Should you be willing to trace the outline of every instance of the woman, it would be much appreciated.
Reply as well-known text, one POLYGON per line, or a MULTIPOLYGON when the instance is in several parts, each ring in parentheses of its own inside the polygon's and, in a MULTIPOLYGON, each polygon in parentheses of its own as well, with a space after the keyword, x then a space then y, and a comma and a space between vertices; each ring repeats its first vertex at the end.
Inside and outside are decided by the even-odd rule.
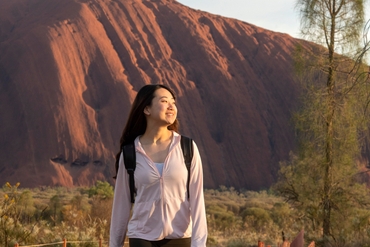
POLYGON ((193 141, 193 157, 190 170, 189 200, 187 196, 187 180, 188 172, 184 163, 184 159, 180 143, 181 136, 177 133, 178 129, 177 110, 174 93, 167 87, 163 85, 147 85, 140 89, 134 101, 120 141, 121 146, 134 141, 136 152, 136 169, 134 174, 136 191, 136 196, 131 219, 130 215, 131 205, 128 177, 123 161, 123 153, 118 153, 116 157, 116 163, 119 167, 116 179, 110 233, 110 247, 122 247, 127 233, 129 240, 130 247, 206 247, 207 231, 206 218, 203 193, 203 175, 201 159, 196 145, 193 141))

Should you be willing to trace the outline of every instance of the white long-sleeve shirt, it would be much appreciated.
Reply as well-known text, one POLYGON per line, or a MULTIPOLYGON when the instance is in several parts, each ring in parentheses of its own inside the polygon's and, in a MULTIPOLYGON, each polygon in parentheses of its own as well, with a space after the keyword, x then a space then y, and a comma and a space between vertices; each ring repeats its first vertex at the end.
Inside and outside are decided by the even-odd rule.
POLYGON ((169 148, 169 152, 164 163, 162 177, 158 171, 155 164, 145 153, 138 138, 135 139, 136 159, 136 169, 134 174, 137 193, 133 207, 132 217, 130 219, 130 214, 131 204, 130 200, 129 177, 124 166, 122 153, 119 162, 119 167, 115 185, 115 190, 113 204, 110 232, 110 247, 123 247, 126 232, 129 238, 138 238, 153 241, 164 239, 191 238, 191 247, 205 247, 207 238, 207 227, 203 191, 203 177, 202 164, 198 148, 193 141, 193 146, 194 152, 190 172, 190 181, 189 185, 190 199, 187 198, 187 180, 188 172, 184 162, 184 158, 180 143, 181 136, 174 131, 172 141, 169 148))

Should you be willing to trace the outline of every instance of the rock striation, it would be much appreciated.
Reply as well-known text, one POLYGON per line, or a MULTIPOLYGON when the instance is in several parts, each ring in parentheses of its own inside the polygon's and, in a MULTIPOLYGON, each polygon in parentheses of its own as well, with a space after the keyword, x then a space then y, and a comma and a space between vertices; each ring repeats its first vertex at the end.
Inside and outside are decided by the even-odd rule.
POLYGON ((255 190, 269 187, 275 181, 278 168, 278 162, 287 158, 289 151, 295 148, 291 114, 296 105, 299 88, 294 79, 292 55, 297 43, 309 48, 308 43, 285 34, 273 32, 239 20, 228 18, 189 8, 173 0, 6 0, 0 2, 0 126, 0 184, 21 182, 23 187, 33 187, 42 185, 59 186, 90 186, 98 179, 113 182, 114 170, 114 157, 118 149, 120 135, 126 120, 130 105, 139 88, 149 83, 163 83, 173 88, 177 95, 181 133, 194 138, 202 155, 204 166, 205 188, 217 188, 222 185, 255 190))

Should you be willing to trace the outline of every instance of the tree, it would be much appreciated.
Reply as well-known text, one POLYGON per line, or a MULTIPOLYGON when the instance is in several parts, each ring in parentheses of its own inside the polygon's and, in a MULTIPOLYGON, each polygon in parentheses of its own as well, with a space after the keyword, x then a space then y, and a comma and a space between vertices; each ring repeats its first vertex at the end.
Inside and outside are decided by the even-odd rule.
POLYGON ((97 181, 95 185, 91 187, 88 191, 89 198, 92 198, 91 206, 91 217, 99 222, 99 230, 98 228, 99 233, 102 237, 108 234, 104 229, 110 225, 111 211, 111 207, 113 200, 114 191, 112 186, 107 182, 97 181))
POLYGON ((54 226, 59 222, 61 221, 62 207, 62 203, 59 195, 57 194, 51 198, 49 202, 49 206, 50 216, 54 224, 54 226))
POLYGON ((20 195, 20 196, 19 200, 17 204, 18 210, 22 219, 22 222, 31 223, 31 219, 34 215, 35 210, 36 210, 34 206, 34 201, 32 193, 30 190, 24 190, 20 195))
POLYGON ((20 183, 16 183, 13 187, 8 181, 2 189, 5 193, 4 198, 0 199, 0 245, 5 247, 12 246, 17 242, 25 241, 30 237, 34 230, 35 224, 28 227, 24 227, 22 220, 22 212, 24 208, 24 203, 28 196, 28 192, 24 193, 20 193, 18 189, 20 183))
POLYGON ((285 197, 303 210, 306 217, 312 221, 312 231, 322 231, 323 246, 329 246, 331 240, 337 243, 345 241, 339 231, 339 218, 348 217, 354 217, 356 209, 363 207, 367 203, 368 192, 364 186, 360 185, 356 179, 357 167, 364 141, 364 136, 370 123, 367 111, 370 97, 369 90, 369 68, 362 62, 364 56, 369 49, 369 43, 366 39, 362 48, 359 43, 364 22, 364 0, 297 0, 297 7, 300 11, 301 17, 301 30, 304 37, 321 45, 313 48, 311 54, 302 54, 303 48, 297 55, 297 66, 300 78, 305 85, 302 106, 294 118, 300 143, 300 149, 297 155, 292 155, 290 161, 284 163, 280 171, 280 179, 276 187, 285 197))
POLYGON ((17 203, 19 199, 19 195, 17 189, 19 184, 12 186, 7 182, 3 188, 4 192, 5 192, 3 200, 1 201, 0 210, 0 243, 4 246, 8 246, 11 240, 15 239, 17 234, 16 229, 20 226, 18 214, 16 207, 17 203))
POLYGON ((91 187, 88 191, 89 197, 98 197, 101 199, 112 199, 114 194, 113 187, 107 182, 100 181, 96 181, 96 185, 91 187))

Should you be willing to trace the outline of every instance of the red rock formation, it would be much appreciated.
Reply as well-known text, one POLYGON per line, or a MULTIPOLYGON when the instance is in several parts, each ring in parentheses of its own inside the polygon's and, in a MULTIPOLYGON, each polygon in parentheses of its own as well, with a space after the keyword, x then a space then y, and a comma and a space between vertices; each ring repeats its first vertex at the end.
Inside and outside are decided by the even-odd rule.
POLYGON ((138 89, 146 83, 163 83, 171 86, 178 96, 179 116, 183 134, 193 137, 199 146, 204 161, 205 187, 213 188, 223 185, 251 189, 267 188, 274 181, 279 161, 287 158, 288 152, 294 148, 293 130, 290 122, 291 112, 294 107, 298 86, 294 83, 292 67, 292 52, 299 41, 285 34, 272 32, 244 22, 191 9, 173 0, 6 0, 0 2, 0 111, 1 117, 0 140, 0 184, 20 182, 25 187, 43 185, 59 185, 66 186, 91 185, 98 179, 112 181, 114 155, 118 150, 118 142, 130 105, 138 89))

